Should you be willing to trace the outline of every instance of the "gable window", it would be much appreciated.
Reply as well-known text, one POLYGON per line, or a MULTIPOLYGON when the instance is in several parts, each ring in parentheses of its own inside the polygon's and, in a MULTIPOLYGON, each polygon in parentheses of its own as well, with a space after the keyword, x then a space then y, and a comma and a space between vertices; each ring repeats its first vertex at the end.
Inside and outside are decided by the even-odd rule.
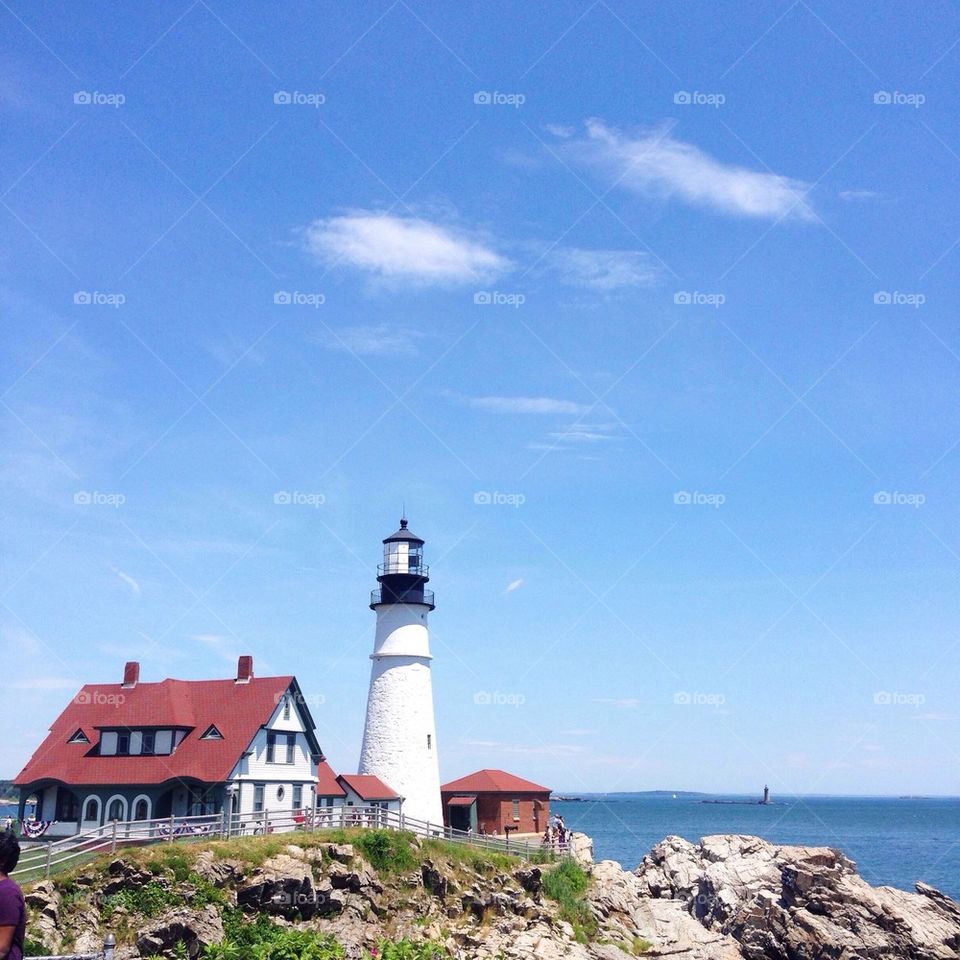
POLYGON ((295 755, 296 733, 290 733, 278 735, 274 732, 268 732, 267 737, 266 763, 283 763, 292 764, 295 760, 295 755), (285 749, 283 755, 283 759, 278 758, 277 753, 278 737, 284 738, 279 741, 281 745, 285 745, 285 749))
POLYGON ((431 734, 427 734, 427 747, 429 751, 432 747, 432 736, 431 734))
POLYGON ((257 813, 262 812, 264 808, 264 794, 265 784, 254 784, 254 791, 253 810, 257 813))
POLYGON ((202 740, 222 740, 223 736, 214 724, 210 724, 200 738, 202 740))
POLYGON ((284 720, 289 720, 291 716, 291 699, 288 693, 284 698, 283 717, 284 720))
POLYGON ((67 741, 69 743, 78 743, 87 744, 90 742, 83 730, 78 728, 67 741))

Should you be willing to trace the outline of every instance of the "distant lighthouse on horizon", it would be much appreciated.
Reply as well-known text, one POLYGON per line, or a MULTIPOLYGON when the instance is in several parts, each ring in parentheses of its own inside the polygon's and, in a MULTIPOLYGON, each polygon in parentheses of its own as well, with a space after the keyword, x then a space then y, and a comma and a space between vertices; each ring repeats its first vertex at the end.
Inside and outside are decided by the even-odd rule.
POLYGON ((403 815, 443 826, 437 745, 434 716, 427 616, 435 608, 433 591, 425 589, 430 573, 423 561, 423 541, 407 528, 407 519, 402 518, 399 530, 384 540, 383 562, 377 567, 379 587, 372 592, 370 605, 377 617, 365 726, 358 773, 376 775, 403 797, 403 815))

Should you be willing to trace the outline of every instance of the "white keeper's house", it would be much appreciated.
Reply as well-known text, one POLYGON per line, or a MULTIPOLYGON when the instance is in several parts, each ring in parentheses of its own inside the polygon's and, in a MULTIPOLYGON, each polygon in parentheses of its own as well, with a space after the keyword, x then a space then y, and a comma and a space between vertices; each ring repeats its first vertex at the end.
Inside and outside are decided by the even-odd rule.
POLYGON ((20 792, 19 820, 31 815, 48 837, 69 835, 110 822, 221 814, 290 813, 343 803, 345 792, 328 768, 315 735, 315 725, 294 676, 254 678, 252 656, 240 656, 236 677, 223 680, 139 682, 139 664, 127 662, 122 683, 85 685, 60 714, 50 732, 14 781, 20 792))

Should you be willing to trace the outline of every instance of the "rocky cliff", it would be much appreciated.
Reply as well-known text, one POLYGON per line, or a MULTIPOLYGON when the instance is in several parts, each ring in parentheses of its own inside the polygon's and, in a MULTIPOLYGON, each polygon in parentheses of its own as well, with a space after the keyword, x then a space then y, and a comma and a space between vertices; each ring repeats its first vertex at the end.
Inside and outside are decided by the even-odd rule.
POLYGON ((633 873, 610 861, 590 864, 588 839, 578 838, 578 855, 585 867, 529 863, 408 836, 368 833, 331 842, 322 835, 302 835, 293 844, 275 838, 133 850, 29 889, 30 937, 52 951, 95 949, 107 928, 119 935, 118 960, 149 956, 186 957, 253 955, 234 938, 256 922, 258 931, 311 931, 341 945, 346 958, 370 958, 388 940, 432 944, 438 957, 621 960, 626 955, 668 956, 689 960, 810 960, 814 958, 939 960, 960 957, 960 907, 941 893, 919 884, 917 894, 866 885, 846 856, 828 848, 783 847, 745 836, 708 837, 696 845, 672 836, 656 846, 633 873))

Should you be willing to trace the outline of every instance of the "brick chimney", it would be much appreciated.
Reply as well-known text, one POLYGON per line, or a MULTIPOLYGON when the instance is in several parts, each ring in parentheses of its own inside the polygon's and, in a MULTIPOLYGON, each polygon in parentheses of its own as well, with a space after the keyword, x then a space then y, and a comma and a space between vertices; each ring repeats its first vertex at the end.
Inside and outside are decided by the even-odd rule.
POLYGON ((253 657, 250 655, 241 655, 238 659, 236 683, 248 683, 253 676, 253 657))
POLYGON ((139 681, 139 674, 140 666, 138 662, 134 661, 130 661, 125 664, 122 687, 128 689, 134 688, 139 681))

